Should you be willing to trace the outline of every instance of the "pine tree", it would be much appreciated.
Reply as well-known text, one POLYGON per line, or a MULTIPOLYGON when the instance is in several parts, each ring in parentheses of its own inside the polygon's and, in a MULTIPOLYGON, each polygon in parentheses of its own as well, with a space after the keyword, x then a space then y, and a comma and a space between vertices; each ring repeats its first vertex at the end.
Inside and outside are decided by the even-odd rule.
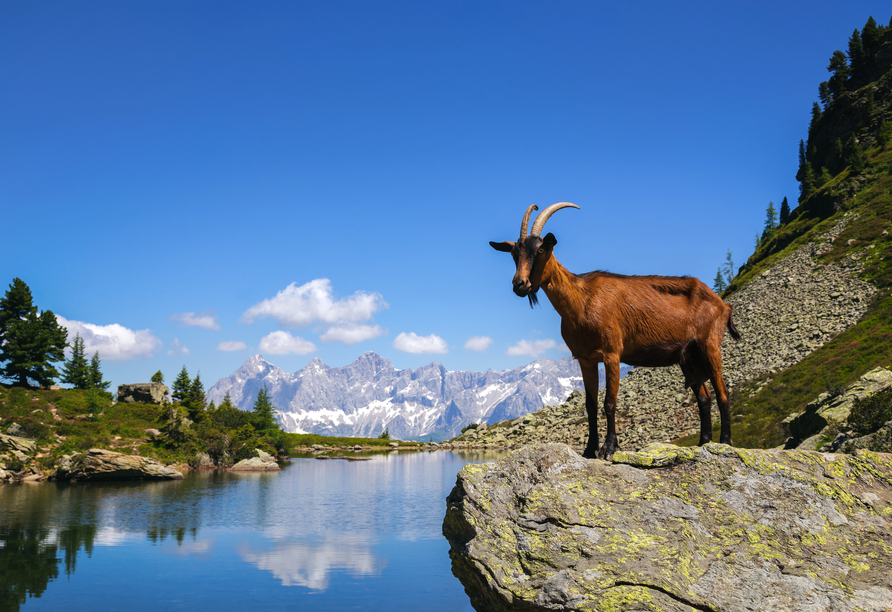
POLYGON ((878 50, 881 34, 873 17, 870 16, 861 32, 861 37, 865 62, 866 61, 873 58, 878 50))
POLYGON ((252 423, 257 431, 264 431, 279 428, 275 419, 275 409, 273 406, 265 385, 258 392, 255 402, 253 406, 252 423))
POLYGON ((88 377, 89 381, 89 389, 95 389, 103 391, 107 391, 108 387, 110 386, 110 382, 102 380, 103 376, 100 369, 101 363, 98 351, 93 354, 89 368, 89 373, 88 377))
POLYGON ((806 152, 804 140, 801 139, 799 145, 799 169, 802 171, 807 162, 806 152))
POLYGON ((819 88, 819 98, 824 110, 825 110, 829 107, 833 100, 833 96, 830 90, 829 81, 825 81, 820 83, 819 88))
POLYGON ((192 382, 189 376, 185 364, 179 374, 173 383, 172 387, 171 396, 174 401, 182 403, 187 399, 192 385, 192 382))
POLYGON ((864 170, 866 163, 866 158, 864 153, 854 134, 852 134, 846 146, 846 156, 845 163, 850 169, 852 174, 859 174, 864 170))
POLYGON ((846 166, 844 154, 844 148, 840 138, 837 138, 834 142, 830 160, 832 165, 830 169, 832 175, 835 175, 842 171, 846 166))
POLYGON ((718 269, 716 276, 714 280, 714 284, 713 288, 716 293, 720 295, 723 293, 726 288, 726 283, 723 274, 722 267, 721 265, 718 269))
POLYGON ((200 373, 197 373, 189 388, 186 399, 182 403, 188 410, 189 414, 189 418, 195 422, 199 422, 203 421, 205 416, 206 402, 205 390, 200 378, 200 373))
POLYGON ((0 361, 6 361, 5 367, 0 368, 0 376, 13 380, 15 384, 25 387, 29 386, 29 380, 35 381, 39 386, 50 386, 59 374, 51 363, 64 360, 64 350, 67 346, 67 330, 59 325, 52 311, 47 310, 38 315, 32 312, 25 318, 7 322, 4 343, 0 352, 0 361))
POLYGON ((772 201, 770 201, 766 211, 766 215, 763 236, 768 237, 777 227, 778 223, 777 212, 772 201))
POLYGON ((72 354, 70 358, 63 366, 62 373, 61 382, 72 385, 76 389, 89 389, 89 367, 85 355, 84 342, 78 332, 72 346, 72 354))
POLYGON ((812 141, 811 137, 817 125, 820 121, 822 117, 822 110, 820 106, 817 102, 813 102, 812 114, 808 130, 809 141, 812 141))
POLYGON ((784 197, 780 209, 779 220, 781 225, 785 225, 789 221, 790 209, 788 201, 786 197, 784 197))
POLYGON ((864 53, 861 36, 859 30, 855 29, 849 40, 847 53, 850 66, 853 73, 859 72, 864 66, 864 53))
POLYGON ((163 374, 160 370, 153 374, 150 380, 151 382, 156 383, 154 382, 162 383, 164 382, 164 378, 163 374))
POLYGON ((841 50, 836 50, 830 58, 830 63, 826 69, 833 74, 828 82, 830 92, 834 100, 837 98, 845 91, 845 86, 849 73, 849 68, 845 54, 841 50))
POLYGON ((806 164, 800 186, 800 192, 799 201, 800 203, 804 201, 814 193, 815 189, 815 176, 811 164, 806 164))
MULTIPOLYGON (((14 278, 3 298, 0 298, 0 348, 1 350, 11 323, 25 318, 29 315, 37 313, 29 287, 19 278, 14 278)), ((0 362, 6 359, 0 352, 0 362)))

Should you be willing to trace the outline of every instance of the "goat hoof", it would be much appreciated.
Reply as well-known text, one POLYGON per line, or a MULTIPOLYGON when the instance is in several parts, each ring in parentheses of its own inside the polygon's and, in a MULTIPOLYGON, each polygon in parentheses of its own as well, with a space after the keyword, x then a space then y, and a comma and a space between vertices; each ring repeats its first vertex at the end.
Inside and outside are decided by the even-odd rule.
POLYGON ((593 448, 587 446, 582 455, 584 459, 585 458, 589 458, 589 459, 598 457, 598 452, 597 447, 593 448))

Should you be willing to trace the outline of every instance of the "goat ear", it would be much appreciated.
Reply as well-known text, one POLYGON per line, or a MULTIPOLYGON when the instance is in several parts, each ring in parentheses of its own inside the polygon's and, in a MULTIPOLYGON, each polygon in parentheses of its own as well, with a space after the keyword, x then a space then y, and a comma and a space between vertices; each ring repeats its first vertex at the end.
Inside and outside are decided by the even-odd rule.
POLYGON ((552 233, 548 233, 543 239, 544 245, 549 248, 553 248, 557 243, 557 241, 555 237, 552 233))
POLYGON ((515 243, 510 241, 498 242, 490 241, 489 244, 496 250, 502 252, 508 252, 510 253, 513 249, 515 243))

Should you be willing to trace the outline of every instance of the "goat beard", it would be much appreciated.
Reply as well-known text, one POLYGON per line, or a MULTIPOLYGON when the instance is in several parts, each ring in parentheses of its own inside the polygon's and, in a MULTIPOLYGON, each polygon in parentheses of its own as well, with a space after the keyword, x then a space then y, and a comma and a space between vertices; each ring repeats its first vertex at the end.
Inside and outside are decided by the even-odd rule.
POLYGON ((537 292, 532 292, 528 294, 528 297, 531 309, 536 305, 538 304, 538 299, 537 292))

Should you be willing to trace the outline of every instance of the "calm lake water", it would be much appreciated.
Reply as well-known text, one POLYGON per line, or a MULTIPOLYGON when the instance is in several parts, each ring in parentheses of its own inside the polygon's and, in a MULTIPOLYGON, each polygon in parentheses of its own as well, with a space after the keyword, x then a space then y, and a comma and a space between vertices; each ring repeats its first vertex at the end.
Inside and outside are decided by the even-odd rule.
POLYGON ((376 457, 370 461, 295 459, 277 474, 197 471, 176 482, 132 483, 21 484, 0 486, 0 610, 64 610, 68 612, 103 610, 264 610, 473 611, 459 582, 452 576, 447 543, 441 532, 446 497, 454 485, 457 472, 466 464, 495 461, 497 454, 445 452, 432 453, 402 453, 376 457))

